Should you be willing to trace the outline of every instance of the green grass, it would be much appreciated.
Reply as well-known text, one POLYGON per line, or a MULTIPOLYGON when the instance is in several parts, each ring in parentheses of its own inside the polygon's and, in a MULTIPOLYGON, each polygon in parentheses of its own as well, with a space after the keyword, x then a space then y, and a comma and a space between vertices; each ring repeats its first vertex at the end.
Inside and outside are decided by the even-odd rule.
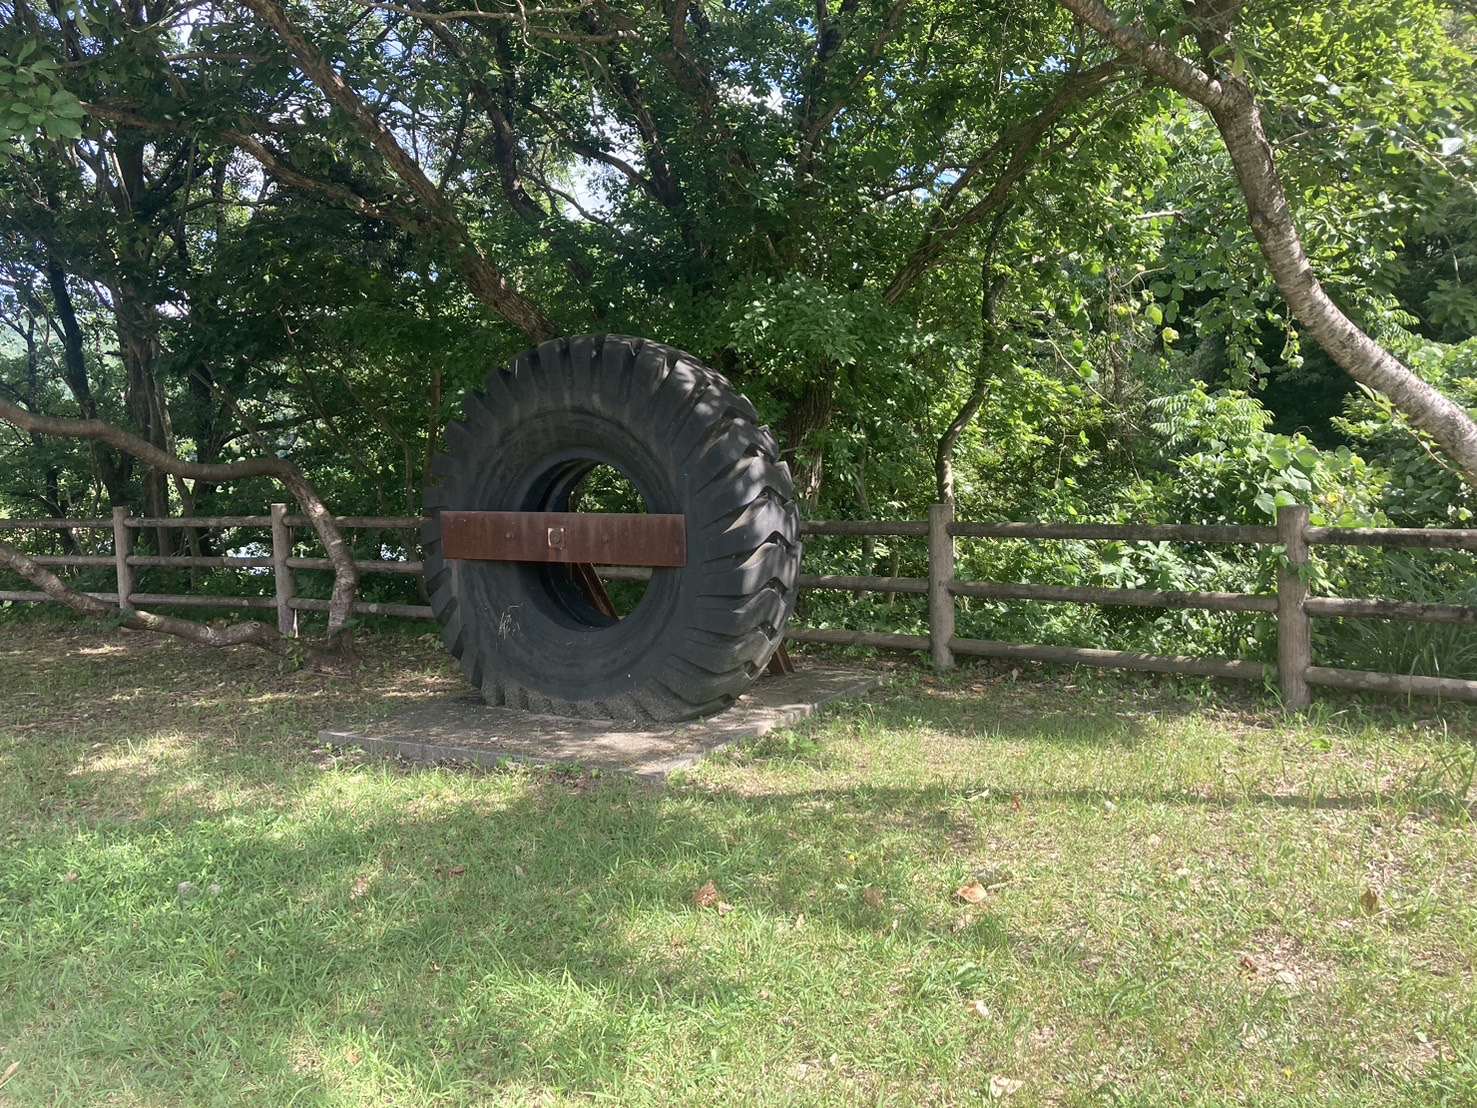
POLYGON ((0 1068, 0 1103, 31 1104, 985 1104, 1477 1104, 1477 840, 1471 791, 1477 720, 1468 710, 1428 703, 1389 707, 1328 699, 1303 722, 1202 686, 974 671, 942 683, 902 673, 894 690, 714 760, 665 787, 571 774, 417 769, 316 748, 313 733, 461 687, 437 644, 410 636, 370 635, 356 682, 286 672, 260 652, 207 653, 140 635, 34 623, 0 627, 0 1068), (695 906, 693 894, 711 879, 731 911, 695 906), (972 879, 988 888, 978 907, 953 895, 972 879))

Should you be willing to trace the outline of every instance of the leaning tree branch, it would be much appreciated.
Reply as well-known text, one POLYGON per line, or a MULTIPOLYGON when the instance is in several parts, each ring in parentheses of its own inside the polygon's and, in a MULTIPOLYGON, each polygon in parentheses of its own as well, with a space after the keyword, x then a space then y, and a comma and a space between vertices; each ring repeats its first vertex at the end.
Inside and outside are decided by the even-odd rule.
MULTIPOLYGON (((1220 131, 1247 206, 1249 222, 1271 274, 1296 318, 1339 366, 1356 381, 1386 395, 1414 426, 1437 442, 1462 471, 1467 481, 1477 487, 1477 424, 1466 409, 1429 384, 1351 321, 1323 289, 1307 256, 1262 121, 1257 98, 1246 78, 1227 72, 1211 75, 1168 48, 1139 23, 1124 21, 1097 0, 1058 0, 1059 4, 1131 60, 1207 110, 1220 131)), ((1222 47, 1233 45, 1229 30, 1217 26, 1222 47)))
POLYGON ((1058 0, 1062 7, 1074 15, 1131 61, 1210 110, 1227 104, 1227 92, 1223 83, 1164 45, 1139 21, 1123 21, 1099 0, 1058 0))
POLYGON ((218 483, 257 477, 272 477, 284 485, 297 501, 326 550, 335 575, 330 600, 328 630, 330 637, 340 631, 352 614, 357 593, 358 577, 352 553, 317 490, 296 465, 282 458, 257 457, 228 463, 205 463, 186 461, 112 424, 96 419, 59 418, 34 413, 0 398, 0 420, 24 431, 50 436, 104 442, 171 476, 218 483))
POLYGON ((442 233, 454 261, 472 294, 520 331, 530 341, 538 344, 553 337, 560 330, 551 318, 513 286, 507 275, 483 253, 448 199, 401 144, 392 130, 380 121, 326 57, 302 35, 279 0, 243 0, 245 4, 277 37, 310 82, 343 114, 374 147, 386 165, 424 207, 428 221, 442 233))
POLYGON ((119 606, 73 588, 49 570, 6 543, 0 541, 0 563, 33 584, 52 599, 82 614, 98 620, 115 620, 121 626, 171 635, 199 645, 218 647, 252 644, 284 656, 293 654, 291 643, 274 629, 258 621, 250 621, 219 628, 202 623, 119 606))

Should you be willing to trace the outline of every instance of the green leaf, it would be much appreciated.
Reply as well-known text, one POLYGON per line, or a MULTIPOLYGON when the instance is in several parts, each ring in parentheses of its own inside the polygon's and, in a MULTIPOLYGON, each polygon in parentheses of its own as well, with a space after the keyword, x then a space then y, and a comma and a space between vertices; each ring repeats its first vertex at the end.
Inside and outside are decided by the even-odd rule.
POLYGON ((77 119, 59 116, 53 116, 44 122, 44 128, 47 135, 55 139, 74 140, 82 136, 82 126, 77 119))

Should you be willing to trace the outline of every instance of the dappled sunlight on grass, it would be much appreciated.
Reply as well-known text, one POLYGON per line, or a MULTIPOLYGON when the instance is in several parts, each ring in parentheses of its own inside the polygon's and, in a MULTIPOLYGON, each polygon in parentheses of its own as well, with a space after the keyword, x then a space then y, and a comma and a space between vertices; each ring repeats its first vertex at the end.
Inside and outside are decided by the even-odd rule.
POLYGON ((80 646, 76 648, 77 655, 83 657, 115 656, 127 653, 128 647, 118 643, 104 643, 96 646, 80 646))
POLYGON ((258 653, 199 654, 134 636, 118 654, 80 655, 87 636, 65 631, 0 652, 0 924, 20 957, 0 960, 0 1059, 26 1062, 4 1092, 17 1102, 510 1103, 614 1098, 624 1103, 982 1103, 994 1074, 1027 1082, 1010 1103, 1220 1103, 1237 1097, 1423 1105, 1437 1086, 1477 1092, 1473 972, 1477 946, 1477 851, 1470 810, 1471 715, 1428 705, 1419 717, 1378 707, 1290 722, 1257 700, 1195 702, 1151 684, 960 677, 922 694, 905 686, 711 760, 667 787, 549 772, 419 769, 315 745, 315 731, 460 685, 434 644, 366 635, 364 673, 352 682, 294 673, 258 653), (984 890, 978 905, 956 895, 970 881, 984 890), (719 902, 694 899, 712 880, 719 902))

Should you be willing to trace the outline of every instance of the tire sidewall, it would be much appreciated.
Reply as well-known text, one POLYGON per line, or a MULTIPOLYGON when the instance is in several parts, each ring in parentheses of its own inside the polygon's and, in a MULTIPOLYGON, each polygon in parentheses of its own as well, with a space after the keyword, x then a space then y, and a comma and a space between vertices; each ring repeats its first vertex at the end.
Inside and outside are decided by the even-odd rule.
MULTIPOLYGON (((626 617, 607 627, 584 626, 566 616, 548 589, 548 566, 530 563, 455 561, 448 563, 465 616, 499 629, 485 658, 503 680, 530 687, 579 685, 592 700, 620 695, 660 666, 665 644, 681 615, 684 570, 656 568, 639 604, 626 617)), ((630 428, 592 410, 552 409, 507 429, 496 441, 487 440, 462 487, 473 491, 446 507, 473 511, 541 511, 541 484, 551 468, 577 460, 612 466, 630 481, 652 513, 684 514, 688 492, 658 443, 645 442, 630 428)))
POLYGON ((676 720, 722 709, 747 687, 779 644, 794 597, 800 557, 799 520, 787 469, 753 408, 722 377, 675 348, 627 336, 593 335, 547 343, 487 377, 483 391, 467 397, 465 420, 447 425, 445 450, 432 462, 440 481, 427 492, 428 509, 525 512, 566 510, 574 475, 581 467, 608 464, 631 483, 651 513, 683 515, 688 555, 683 568, 655 568, 640 603, 621 620, 606 623, 564 573, 568 563, 517 563, 443 559, 440 518, 433 512, 423 529, 427 581, 446 644, 489 703, 571 714, 676 720))

